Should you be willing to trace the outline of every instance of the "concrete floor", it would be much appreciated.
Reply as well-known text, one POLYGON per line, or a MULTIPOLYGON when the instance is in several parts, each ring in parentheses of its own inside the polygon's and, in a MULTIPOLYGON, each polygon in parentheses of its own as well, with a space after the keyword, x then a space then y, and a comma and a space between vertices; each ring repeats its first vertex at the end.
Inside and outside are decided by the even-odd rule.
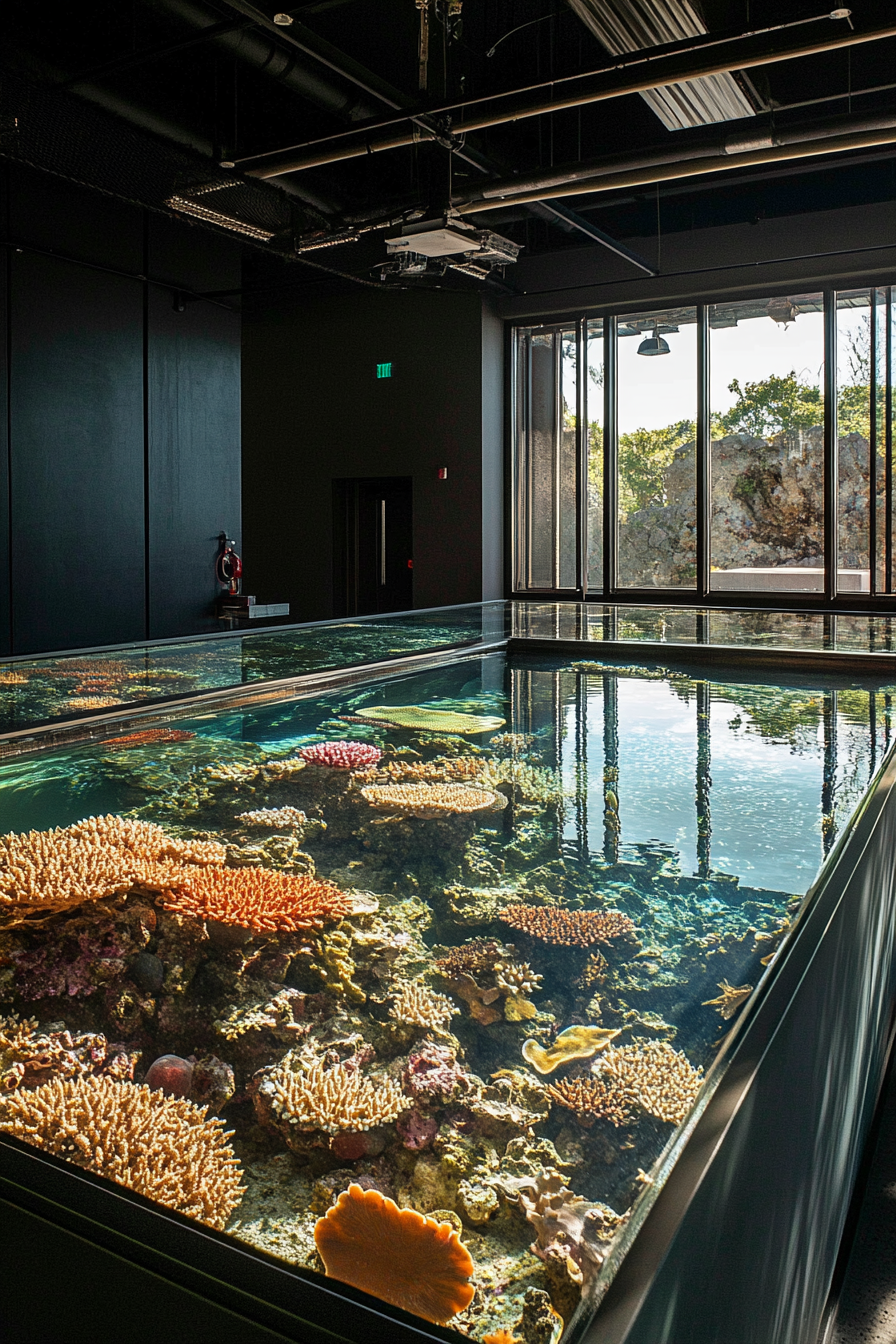
POLYGON ((896 1068, 892 1067, 882 1100, 883 1117, 853 1246, 833 1328, 827 1336, 826 1344, 896 1344, 896 1068))

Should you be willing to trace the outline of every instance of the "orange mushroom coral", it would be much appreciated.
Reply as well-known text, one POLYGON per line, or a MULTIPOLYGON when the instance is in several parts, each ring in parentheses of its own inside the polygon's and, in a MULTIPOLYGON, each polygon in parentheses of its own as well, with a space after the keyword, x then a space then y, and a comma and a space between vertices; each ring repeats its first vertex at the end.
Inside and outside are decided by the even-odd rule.
POLYGON ((451 1224, 437 1222, 410 1209, 401 1209, 391 1200, 375 1190, 365 1190, 352 1183, 314 1228, 315 1243, 328 1275, 432 1322, 441 1325, 469 1305, 475 1292, 468 1282, 475 1265, 451 1224))

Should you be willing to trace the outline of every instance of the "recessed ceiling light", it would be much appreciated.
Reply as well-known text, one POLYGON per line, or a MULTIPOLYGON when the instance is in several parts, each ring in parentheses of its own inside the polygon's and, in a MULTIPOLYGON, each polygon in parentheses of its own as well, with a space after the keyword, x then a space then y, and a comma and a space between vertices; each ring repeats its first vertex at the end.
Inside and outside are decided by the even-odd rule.
POLYGON ((226 169, 231 169, 235 167, 235 161, 225 160, 219 161, 219 166, 226 169))
POLYGON ((279 26, 290 26, 293 22, 292 16, 287 13, 279 12, 274 15, 273 20, 274 23, 279 26))

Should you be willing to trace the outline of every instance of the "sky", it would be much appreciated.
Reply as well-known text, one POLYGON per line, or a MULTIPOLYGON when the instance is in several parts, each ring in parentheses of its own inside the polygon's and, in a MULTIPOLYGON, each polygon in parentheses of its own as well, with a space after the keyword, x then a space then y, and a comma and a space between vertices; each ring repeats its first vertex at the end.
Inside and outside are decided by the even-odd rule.
MULTIPOLYGON (((823 314, 803 312, 786 328, 766 317, 741 321, 737 327, 712 330, 710 348, 710 384, 711 410, 722 414, 736 402, 736 395, 727 389, 734 378, 742 383, 761 380, 773 374, 785 376, 793 370, 808 382, 820 386, 823 373, 823 314)), ((641 339, 635 336, 619 339, 619 429, 622 434, 638 428, 659 429, 684 419, 696 419, 696 323, 664 336, 670 347, 669 355, 650 358, 636 354, 641 339)), ((851 332, 859 329, 865 309, 842 309, 839 314, 839 339, 843 343, 851 332)), ((564 392, 567 405, 574 405, 574 377, 569 376, 564 392)), ((592 359, 600 359, 599 349, 593 350, 592 359)))

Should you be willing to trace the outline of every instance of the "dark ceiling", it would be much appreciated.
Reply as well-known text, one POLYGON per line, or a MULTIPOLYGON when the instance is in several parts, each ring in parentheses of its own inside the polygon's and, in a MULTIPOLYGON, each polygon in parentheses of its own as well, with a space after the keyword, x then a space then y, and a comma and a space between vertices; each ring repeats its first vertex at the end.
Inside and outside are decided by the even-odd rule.
MULTIPOLYGON (((532 253, 652 235, 659 214, 666 232, 887 199, 896 196, 892 144, 876 132, 896 120, 896 35, 751 67, 733 92, 749 115, 671 130, 638 92, 463 132, 463 125, 618 86, 648 68, 643 60, 621 71, 605 34, 608 12, 635 33, 675 11, 699 25, 671 46, 647 47, 686 73, 713 55, 750 58, 896 27, 893 0, 858 0, 846 18, 791 0, 681 0, 347 0, 319 0, 286 10, 291 24, 274 24, 275 8, 233 0, 9 0, 3 8, 0 153, 154 208, 186 210, 216 228, 215 215, 257 231, 251 248, 298 264, 293 278, 310 282, 332 270, 371 284, 413 282, 413 275, 385 275, 385 240, 409 220, 442 216, 453 203, 477 230, 492 229, 532 253), (738 137, 737 150, 823 133, 827 119, 845 142, 832 154, 822 140, 808 159, 777 150, 767 163, 746 157, 719 172, 724 137, 738 137), (486 212, 464 213, 473 198, 503 182, 502 195, 521 194, 514 178, 535 182, 525 201, 505 200, 486 212), (610 179, 564 195, 564 170, 574 174, 584 160, 610 179), (333 160, 264 180, 256 175, 310 157, 333 160), (429 21, 425 89, 420 89, 420 21, 429 21), (709 174, 682 176, 682 164, 709 155, 709 174), (372 153, 389 137, 406 143, 372 153)), ((513 266, 482 276, 435 261, 419 273, 419 283, 513 286, 513 266)))

